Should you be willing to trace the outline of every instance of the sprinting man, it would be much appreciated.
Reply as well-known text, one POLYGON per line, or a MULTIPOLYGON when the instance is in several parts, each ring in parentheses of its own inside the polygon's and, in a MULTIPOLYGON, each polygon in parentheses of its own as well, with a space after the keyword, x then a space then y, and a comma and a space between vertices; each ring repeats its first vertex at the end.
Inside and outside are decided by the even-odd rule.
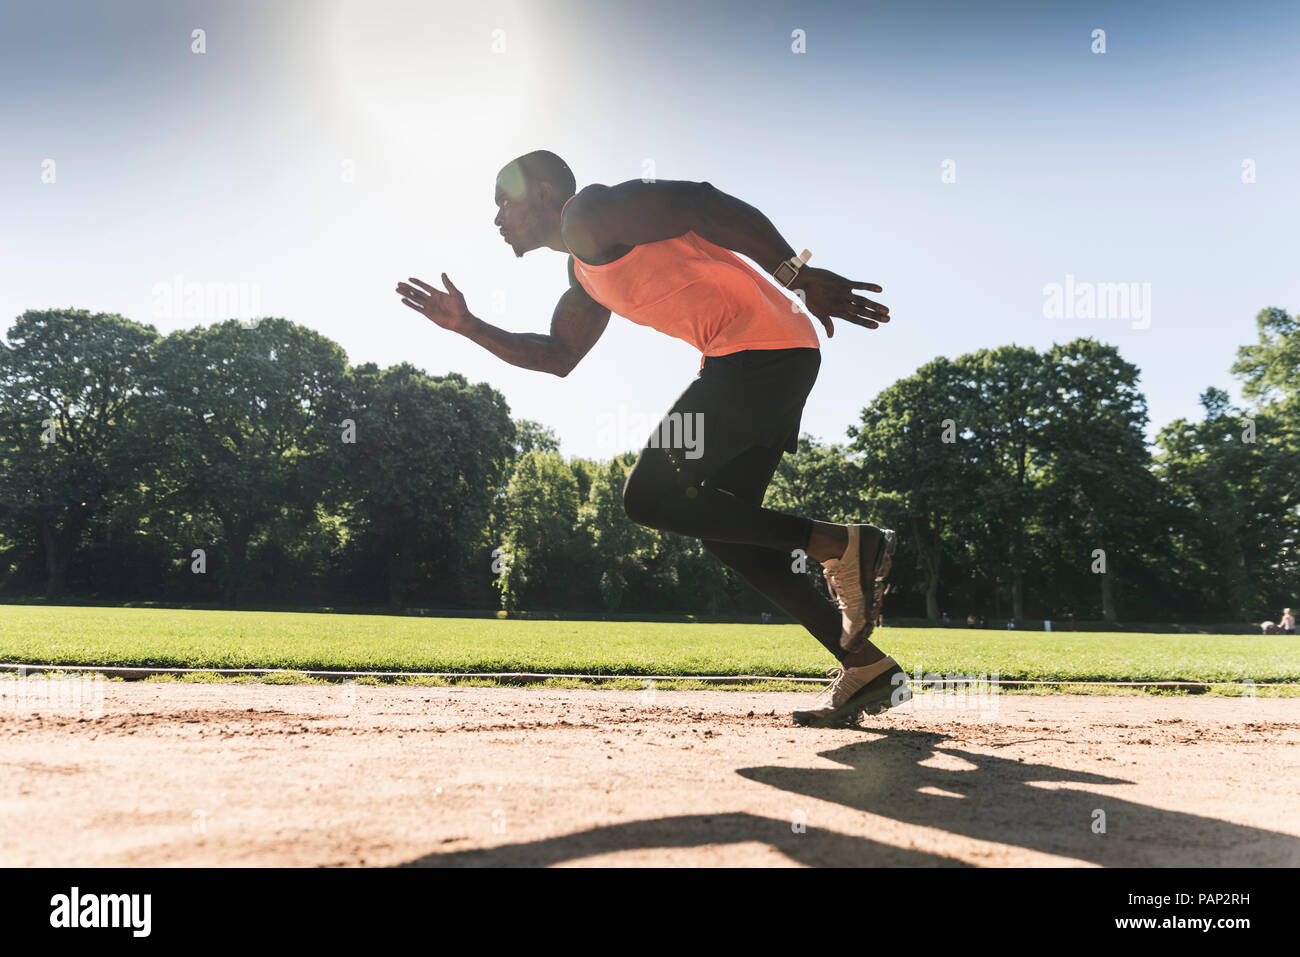
POLYGON ((898 664, 869 640, 880 611, 896 541, 894 532, 868 524, 839 525, 762 508, 763 497, 784 452, 796 450, 803 406, 819 372, 820 346, 814 325, 773 283, 792 289, 832 337, 836 318, 872 329, 889 320, 888 308, 854 291, 882 292, 882 287, 806 265, 760 211, 704 182, 632 180, 612 187, 596 184, 575 192, 576 179, 561 157, 541 149, 512 160, 496 177, 494 223, 518 256, 544 247, 568 254, 569 287, 554 309, 549 334, 507 332, 470 314, 463 294, 443 272, 444 292, 414 277, 396 286, 404 304, 515 366, 566 376, 591 349, 607 326, 611 312, 688 342, 702 352, 701 367, 639 454, 624 486, 624 506, 630 518, 641 525, 693 537, 801 624, 837 658, 827 706, 793 713, 801 725, 840 726, 908 700, 906 678, 898 664), (833 603, 821 595, 806 575, 795 571, 797 549, 822 563, 833 603), (747 255, 770 275, 771 282, 735 255, 747 255))

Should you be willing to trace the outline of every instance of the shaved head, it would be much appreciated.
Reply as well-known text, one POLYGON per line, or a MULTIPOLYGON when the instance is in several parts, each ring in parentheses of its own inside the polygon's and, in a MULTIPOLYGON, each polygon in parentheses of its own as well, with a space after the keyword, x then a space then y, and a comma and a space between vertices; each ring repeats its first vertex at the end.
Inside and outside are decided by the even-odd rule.
POLYGON ((547 150, 537 150, 521 156, 510 162, 499 172, 496 183, 497 199, 508 198, 518 203, 533 205, 545 200, 545 205, 558 211, 575 192, 576 180, 567 163, 557 155, 547 150), (550 184, 550 190, 542 190, 542 184, 550 184))

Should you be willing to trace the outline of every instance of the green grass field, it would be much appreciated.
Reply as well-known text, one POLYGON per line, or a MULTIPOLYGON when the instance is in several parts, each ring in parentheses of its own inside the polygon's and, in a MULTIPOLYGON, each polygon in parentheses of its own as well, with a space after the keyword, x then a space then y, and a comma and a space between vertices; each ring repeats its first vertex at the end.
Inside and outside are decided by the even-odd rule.
MULTIPOLYGON (((794 625, 689 624, 581 621, 566 622, 255 612, 14 605, 0 607, 0 662, 203 668, 263 667, 292 669, 463 672, 494 671, 611 675, 712 675, 821 676, 835 661, 814 639, 794 625)), ((875 639, 909 671, 997 676, 1004 680, 1300 683, 1300 637, 1174 635, 884 628, 875 639)))

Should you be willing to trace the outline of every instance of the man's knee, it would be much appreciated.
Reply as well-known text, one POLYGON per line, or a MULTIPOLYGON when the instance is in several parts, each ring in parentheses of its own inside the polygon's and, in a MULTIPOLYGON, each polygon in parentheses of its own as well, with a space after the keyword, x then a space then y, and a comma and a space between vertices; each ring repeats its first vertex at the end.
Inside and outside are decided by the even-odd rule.
POLYGON ((623 502, 626 513, 637 524, 658 529, 666 529, 681 509, 686 508, 701 494, 701 482, 691 469, 679 467, 662 449, 648 449, 642 453, 628 474, 623 491, 623 502))
POLYGON ((623 491, 623 504, 626 514, 636 524, 652 528, 657 527, 658 515, 662 493, 650 482, 634 468, 626 480, 623 491))

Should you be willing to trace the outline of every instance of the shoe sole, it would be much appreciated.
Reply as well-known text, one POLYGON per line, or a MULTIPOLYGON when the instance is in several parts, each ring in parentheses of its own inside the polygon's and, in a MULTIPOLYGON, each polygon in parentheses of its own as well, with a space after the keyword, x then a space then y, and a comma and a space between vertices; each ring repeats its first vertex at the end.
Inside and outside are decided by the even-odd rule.
MULTIPOLYGON (((863 628, 846 644, 841 636, 841 646, 848 654, 858 650, 866 643, 873 631, 876 617, 880 610, 880 604, 875 601, 876 583, 883 581, 892 569, 892 558, 896 550, 897 540, 896 531, 882 528, 883 540, 877 548, 872 572, 869 581, 872 591, 872 598, 867 610, 867 620, 863 628)), ((888 589, 887 586, 881 593, 881 600, 888 589)))
POLYGON ((808 727, 852 727, 862 715, 875 715, 909 701, 911 696, 906 673, 896 665, 863 686, 845 704, 830 712, 796 711, 792 716, 797 725, 808 727))

